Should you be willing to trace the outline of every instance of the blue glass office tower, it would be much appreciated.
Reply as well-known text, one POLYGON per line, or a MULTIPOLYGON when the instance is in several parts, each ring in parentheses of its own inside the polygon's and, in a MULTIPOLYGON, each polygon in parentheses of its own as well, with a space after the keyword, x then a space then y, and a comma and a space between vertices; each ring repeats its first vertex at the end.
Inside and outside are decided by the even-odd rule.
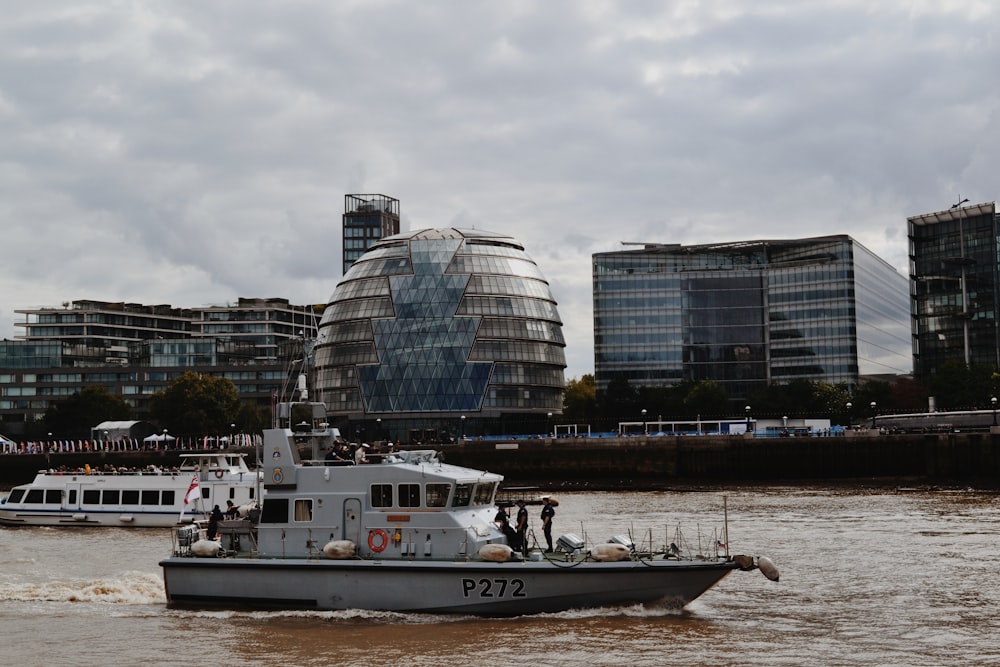
POLYGON ((998 329, 997 308, 1000 291, 1000 266, 998 222, 995 202, 967 205, 963 202, 947 210, 908 218, 913 349, 915 374, 923 380, 934 374, 945 361, 959 361, 969 366, 1000 368, 1000 333, 998 329))
POLYGON ((521 244, 511 237, 479 230, 431 229, 395 235, 378 241, 354 263, 333 292, 321 322, 314 354, 314 389, 334 419, 348 420, 347 433, 376 439, 380 436, 410 439, 413 431, 430 431, 453 437, 494 431, 523 432, 526 424, 545 425, 550 414, 562 412, 565 360, 561 321, 547 281, 521 244))
POLYGON ((862 376, 907 374, 911 371, 909 314, 906 277, 846 235, 793 240, 750 241, 692 246, 649 244, 639 249, 594 254, 593 279, 595 346, 595 378, 599 389, 605 389, 613 379, 623 379, 635 386, 671 386, 687 381, 714 380, 736 401, 769 384, 804 379, 855 385, 862 376))

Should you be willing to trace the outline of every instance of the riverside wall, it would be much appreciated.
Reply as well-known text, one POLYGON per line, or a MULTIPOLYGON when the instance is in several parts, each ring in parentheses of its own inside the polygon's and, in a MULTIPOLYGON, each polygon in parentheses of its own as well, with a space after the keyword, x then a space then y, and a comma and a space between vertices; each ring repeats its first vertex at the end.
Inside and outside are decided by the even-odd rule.
MULTIPOLYGON (((706 485, 808 483, 915 484, 961 484, 1000 489, 1000 433, 962 433, 881 435, 851 432, 845 437, 789 438, 751 438, 739 436, 668 436, 590 439, 570 438, 507 441, 473 441, 437 446, 448 462, 504 474, 505 484, 571 489, 651 489, 706 485)), ((117 453, 0 455, 0 485, 7 487, 32 480, 36 471, 43 468, 102 466, 107 463, 132 467, 178 465, 180 451, 117 453)))

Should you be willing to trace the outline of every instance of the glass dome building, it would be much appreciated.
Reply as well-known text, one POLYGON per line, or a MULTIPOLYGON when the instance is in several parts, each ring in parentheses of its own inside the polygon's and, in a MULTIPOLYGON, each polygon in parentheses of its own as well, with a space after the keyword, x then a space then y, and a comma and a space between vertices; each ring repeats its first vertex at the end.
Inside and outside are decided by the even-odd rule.
POLYGON ((521 244, 509 236, 483 231, 446 228, 414 231, 383 238, 356 260, 336 288, 323 315, 313 355, 313 396, 326 404, 331 419, 348 438, 433 442, 478 435, 548 432, 552 415, 562 413, 565 360, 561 321, 546 279, 521 244))

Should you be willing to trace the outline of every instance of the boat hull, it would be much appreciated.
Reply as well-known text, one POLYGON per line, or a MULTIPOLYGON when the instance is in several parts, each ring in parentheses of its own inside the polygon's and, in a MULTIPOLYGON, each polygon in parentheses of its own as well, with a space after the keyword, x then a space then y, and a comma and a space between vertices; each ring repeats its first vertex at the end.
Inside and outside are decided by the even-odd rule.
POLYGON ((501 616, 563 611, 569 609, 653 603, 682 607, 705 592, 738 566, 730 561, 691 561, 651 560, 616 562, 564 562, 532 561, 500 563, 477 561, 428 561, 334 560, 172 557, 161 561, 168 602, 172 607, 203 607, 336 610, 357 609, 420 613, 454 613, 501 616))

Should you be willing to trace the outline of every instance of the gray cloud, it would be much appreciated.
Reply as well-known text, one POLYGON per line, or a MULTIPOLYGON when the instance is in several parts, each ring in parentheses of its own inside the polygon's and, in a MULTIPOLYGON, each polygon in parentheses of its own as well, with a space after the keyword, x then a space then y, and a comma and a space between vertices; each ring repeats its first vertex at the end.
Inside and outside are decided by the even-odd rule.
POLYGON ((489 6, 447 2, 163 2, 7 2, 0 30, 0 220, 3 226, 0 337, 13 336, 14 310, 87 298, 192 306, 231 301, 240 296, 283 296, 301 304, 323 302, 341 276, 339 223, 345 192, 381 192, 401 199, 404 227, 470 226, 511 234, 522 241, 550 280, 566 324, 570 378, 593 371, 590 254, 620 247, 621 240, 687 243, 848 233, 904 271, 906 216, 946 208, 961 196, 984 202, 997 196, 992 164, 1000 139, 995 68, 997 10, 989 3, 762 2, 641 3, 517 2, 489 6))

